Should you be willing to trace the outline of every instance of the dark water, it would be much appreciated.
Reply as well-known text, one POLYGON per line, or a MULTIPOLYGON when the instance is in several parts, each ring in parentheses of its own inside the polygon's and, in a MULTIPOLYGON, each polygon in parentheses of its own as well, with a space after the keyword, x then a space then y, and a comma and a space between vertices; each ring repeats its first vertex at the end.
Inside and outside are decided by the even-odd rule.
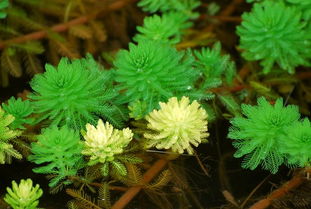
POLYGON ((30 79, 28 76, 24 76, 20 78, 18 78, 10 77, 10 82, 8 87, 1 87, 0 85, 0 101, 1 103, 5 101, 11 97, 14 96, 16 97, 18 93, 20 93, 24 91, 25 89, 29 90, 30 88, 28 84, 28 83, 30 79))
POLYGON ((25 179, 30 178, 32 179, 34 184, 39 184, 43 191, 43 195, 38 202, 40 202, 39 206, 48 209, 63 209, 67 208, 66 204, 71 198, 63 191, 57 194, 53 195, 49 194, 48 181, 44 175, 36 174, 31 170, 35 165, 25 161, 19 161, 13 160, 13 163, 8 165, 0 165, 0 180, 1 178, 0 187, 0 194, 2 198, 5 192, 6 192, 4 188, 12 186, 11 181, 15 180, 18 184, 21 179, 25 179))

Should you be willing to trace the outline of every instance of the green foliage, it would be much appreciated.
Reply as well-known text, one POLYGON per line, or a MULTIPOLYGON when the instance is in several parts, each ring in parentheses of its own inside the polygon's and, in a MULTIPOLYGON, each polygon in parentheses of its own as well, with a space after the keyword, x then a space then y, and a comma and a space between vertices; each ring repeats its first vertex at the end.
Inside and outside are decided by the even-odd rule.
POLYGON ((121 154, 117 154, 113 156, 113 160, 107 161, 101 165, 101 172, 103 176, 108 176, 110 175, 118 179, 122 177, 122 176, 126 176, 128 173, 126 166, 127 162, 129 164, 138 164, 142 162, 142 160, 134 155, 135 154, 131 154, 129 150, 123 150, 125 151, 121 154))
POLYGON ((247 3, 251 3, 263 1, 261 0, 246 0, 247 3))
POLYGON ((220 101, 226 108, 229 112, 235 116, 241 116, 240 112, 241 110, 240 106, 236 101, 232 95, 221 95, 219 94, 217 95, 220 101))
POLYGON ((283 99, 278 99, 273 106, 263 97, 262 97, 257 100, 258 105, 254 106, 243 104, 242 107, 242 113, 247 117, 236 117, 230 121, 232 125, 229 131, 228 137, 234 140, 232 145, 238 149, 234 156, 238 158, 245 155, 242 165, 243 168, 255 169, 260 163, 264 170, 265 169, 271 171, 271 173, 276 173, 279 167, 284 161, 284 154, 280 152, 280 147, 281 139, 284 135, 284 130, 289 126, 298 121, 300 115, 297 106, 289 105, 286 107, 283 106, 283 99))
POLYGON ((87 122, 96 123, 99 117, 103 117, 118 127, 122 126, 122 121, 125 117, 117 106, 113 105, 112 102, 118 94, 112 87, 112 83, 111 72, 107 71, 101 71, 99 66, 90 55, 86 57, 88 58, 72 60, 71 62, 66 58, 62 58, 59 64, 56 68, 51 65, 46 65, 46 72, 35 76, 30 83, 34 93, 28 96, 32 99, 35 110, 35 112, 41 115, 40 120, 49 119, 51 125, 65 125, 79 131, 87 122))
POLYGON ((2 10, 6 9, 9 5, 9 0, 0 0, 0 19, 6 18, 7 14, 5 11, 2 10))
MULTIPOLYGON (((288 6, 294 6, 299 10, 302 12, 302 19, 306 21, 307 25, 310 27, 311 14, 311 1, 307 0, 247 0, 248 3, 260 2, 267 1, 275 1, 282 2, 288 6)), ((310 29, 309 27, 309 31, 310 29)))
POLYGON ((285 0, 289 3, 295 6, 302 11, 302 18, 307 21, 308 21, 309 26, 310 25, 311 15, 311 1, 307 0, 285 0))
POLYGON ((27 124, 31 125, 32 124, 34 123, 34 119, 29 117, 33 112, 33 108, 29 100, 22 101, 22 99, 20 98, 16 99, 13 97, 11 97, 8 101, 7 105, 3 103, 2 106, 5 111, 9 114, 13 115, 15 119, 10 125, 11 128, 14 129, 25 129, 24 125, 27 124))
POLYGON ((161 42, 166 43, 175 44, 180 42, 183 30, 192 26, 192 23, 188 21, 196 18, 200 15, 192 10, 196 9, 200 5, 200 1, 196 0, 142 0, 138 2, 138 6, 142 6, 144 11, 147 11, 152 13, 161 11, 164 14, 160 15, 154 15, 150 17, 146 17, 144 20, 144 24, 142 27, 138 25, 137 30, 141 33, 136 35, 133 39, 137 42, 142 42, 146 40, 152 40, 161 42))
MULTIPOLYGON (((37 173, 47 174, 51 174, 55 176, 50 182, 48 186, 52 187, 56 186, 59 182, 67 177, 76 175, 78 170, 83 166, 83 157, 81 153, 82 149, 82 145, 80 141, 79 133, 65 126, 64 126, 60 128, 55 127, 51 127, 43 130, 41 134, 37 137, 39 141, 31 144, 31 148, 32 154, 27 158, 32 162, 39 164, 45 164, 38 168, 34 168, 33 171, 37 173)), ((72 182, 69 181, 65 181, 64 184, 68 184, 72 182)))
POLYGON ((306 0, 285 0, 288 2, 293 4, 308 5, 310 4, 310 1, 306 0))
POLYGON ((22 179, 19 185, 14 181, 12 181, 12 189, 8 187, 7 188, 7 192, 8 192, 4 198, 5 201, 14 209, 37 209, 38 203, 39 205, 39 201, 38 199, 42 196, 43 192, 38 183, 35 187, 33 187, 33 183, 31 179, 27 179, 27 180, 22 179))
POLYGON ((129 114, 130 118, 134 118, 136 120, 142 119, 147 111, 147 105, 146 101, 140 102, 142 101, 137 100, 136 101, 131 103, 128 107, 129 111, 130 111, 129 114))
POLYGON ((306 23, 302 22, 301 12, 295 7, 286 6, 283 2, 263 1, 265 2, 255 4, 251 12, 242 14, 243 21, 241 25, 237 27, 237 33, 240 37, 240 47, 244 50, 241 55, 248 60, 261 60, 260 64, 263 66, 264 73, 269 73, 276 63, 280 68, 289 72, 289 73, 293 73, 296 67, 300 65, 310 66, 309 60, 311 57, 311 43, 310 36, 305 29, 306 23))
POLYGON ((179 12, 191 19, 198 17, 198 13, 193 12, 193 10, 197 8, 200 4, 200 0, 140 0, 138 4, 138 6, 143 7, 143 10, 146 11, 153 13, 158 11, 165 12, 174 11, 179 12))
POLYGON ((171 0, 170 3, 172 8, 175 8, 171 10, 174 10, 180 12, 186 16, 190 19, 196 19, 199 15, 199 13, 192 11, 194 10, 201 5, 200 0, 171 0))
POLYGON ((195 50, 194 53, 197 59, 195 63, 196 68, 199 69, 203 76, 203 81, 202 88, 212 87, 216 87, 222 84, 223 80, 224 80, 226 84, 231 84, 236 74, 236 67, 234 62, 230 60, 230 55, 221 55, 221 46, 220 41, 214 44, 213 48, 203 48, 199 51, 195 50))
POLYGON ((12 144, 9 143, 10 140, 13 139, 21 134, 21 132, 19 131, 13 130, 8 127, 12 124, 14 120, 14 116, 7 114, 3 111, 1 107, 0 108, 0 164, 4 164, 6 162, 10 163, 11 161, 11 157, 14 157, 21 160, 22 156, 19 152, 14 149, 12 144))
POLYGON ((115 81, 118 82, 116 89, 125 93, 117 101, 123 103, 130 103, 135 102, 138 100, 143 103, 146 102, 147 106, 145 114, 158 107, 158 102, 162 101, 166 101, 171 97, 178 95, 186 95, 191 94, 194 82, 198 77, 198 72, 192 69, 193 57, 188 53, 178 51, 167 44, 163 44, 155 41, 144 41, 146 42, 141 42, 136 45, 130 43, 129 47, 129 51, 125 50, 121 50, 117 55, 117 57, 114 63, 115 67, 115 81))
POLYGON ((138 2, 138 6, 142 7, 144 11, 147 11, 153 13, 158 11, 165 12, 169 11, 171 8, 171 4, 169 3, 168 5, 167 0, 142 0, 138 2))
POLYGON ((285 154, 287 161, 288 164, 292 166, 297 166, 302 167, 309 166, 311 161, 311 155, 310 151, 311 147, 311 124, 309 120, 305 119, 302 121, 297 122, 290 126, 286 128, 286 133, 281 139, 280 144, 283 146, 280 146, 280 151, 285 154))
POLYGON ((175 44, 181 42, 182 30, 183 29, 187 28, 192 26, 191 22, 187 22, 187 17, 181 13, 173 12, 168 13, 164 13, 162 16, 156 15, 144 18, 144 24, 142 27, 138 25, 137 30, 141 33, 136 35, 133 39, 134 41, 139 42, 146 40, 151 40, 160 41, 166 43, 175 44))
POLYGON ((128 172, 126 166, 126 164, 138 164, 143 162, 142 159, 139 158, 133 154, 132 155, 129 149, 126 149, 122 154, 116 155, 114 156, 114 160, 106 163, 103 165, 101 169, 102 173, 104 176, 108 176, 110 174, 116 177, 116 178, 120 178, 120 176, 126 176, 128 172))

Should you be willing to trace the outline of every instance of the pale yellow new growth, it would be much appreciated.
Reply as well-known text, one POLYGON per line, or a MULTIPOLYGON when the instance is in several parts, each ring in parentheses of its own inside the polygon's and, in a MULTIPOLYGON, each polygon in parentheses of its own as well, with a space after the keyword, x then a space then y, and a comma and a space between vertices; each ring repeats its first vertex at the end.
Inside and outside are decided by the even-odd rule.
POLYGON ((174 152, 183 153, 185 149, 189 154, 193 154, 193 149, 191 145, 197 146, 201 143, 203 139, 207 138, 210 135, 207 131, 207 125, 208 123, 207 118, 208 116, 205 110, 201 108, 199 103, 197 101, 193 101, 190 105, 189 97, 183 97, 180 101, 175 97, 169 99, 167 103, 160 102, 160 110, 155 110, 145 117, 148 122, 147 127, 156 133, 145 133, 144 136, 147 140, 146 145, 148 147, 155 147, 159 149, 170 149, 174 152))
POLYGON ((33 183, 31 179, 27 179, 27 180, 22 179, 19 185, 14 181, 12 181, 12 190, 11 188, 7 188, 7 192, 8 192, 5 197, 4 200, 8 203, 14 208, 24 208, 35 209, 39 202, 38 199, 42 196, 43 192, 40 188, 38 184, 34 187, 33 188, 33 183))
POLYGON ((20 135, 21 131, 16 130, 12 130, 8 127, 15 120, 14 116, 5 113, 5 111, 0 107, 0 164, 4 164, 8 161, 10 164, 11 157, 16 157, 14 158, 21 159, 22 155, 13 148, 13 145, 9 143, 10 140, 20 135))
POLYGON ((16 118, 12 115, 4 113, 6 112, 0 107, 0 141, 8 142, 11 138, 12 139, 21 134, 21 132, 16 130, 12 130, 8 127, 15 119, 16 118))
POLYGON ((133 135, 132 131, 128 128, 122 130, 114 129, 112 125, 107 122, 104 124, 102 120, 99 120, 97 126, 95 127, 89 124, 86 125, 86 132, 84 135, 85 140, 84 147, 82 154, 90 156, 90 161, 103 163, 115 160, 114 159, 114 155, 122 153, 124 148, 127 146, 132 139, 133 135))

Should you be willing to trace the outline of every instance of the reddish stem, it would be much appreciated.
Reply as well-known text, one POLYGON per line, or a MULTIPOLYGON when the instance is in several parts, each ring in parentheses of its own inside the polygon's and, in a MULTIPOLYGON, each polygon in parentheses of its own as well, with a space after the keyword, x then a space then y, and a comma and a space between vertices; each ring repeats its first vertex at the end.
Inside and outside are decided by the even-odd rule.
POLYGON ((305 180, 305 179, 303 176, 299 175, 298 176, 294 176, 291 180, 282 185, 281 187, 274 191, 269 195, 265 198, 252 205, 249 209, 264 209, 268 207, 269 207, 273 200, 279 199, 280 198, 284 196, 290 191, 301 185, 305 180))
POLYGON ((240 4, 244 2, 244 0, 233 0, 220 14, 220 16, 230 16, 235 10, 238 6, 240 4))
POLYGON ((311 78, 311 72, 301 72, 297 74, 296 77, 301 80, 307 79, 311 78))
MULTIPOLYGON (((221 16, 223 18, 230 16, 234 11, 239 4, 243 3, 244 0, 234 0, 218 15, 221 16)), ((216 25, 217 24, 210 24, 204 31, 204 32, 208 32, 213 31, 213 30, 216 25)))
POLYGON ((48 30, 44 30, 35 32, 7 40, 0 42, 0 49, 2 49, 10 45, 11 44, 17 44, 22 43, 33 40, 38 40, 47 37, 49 33, 49 31, 56 32, 63 32, 67 30, 71 27, 77 25, 83 24, 91 20, 96 18, 99 14, 103 13, 105 14, 109 11, 114 11, 119 9, 122 8, 129 3, 136 1, 137 0, 121 0, 111 4, 95 13, 90 15, 86 15, 61 24, 58 24, 53 26, 48 30))
POLYGON ((232 93, 234 93, 240 91, 244 89, 249 88, 247 85, 234 85, 236 86, 228 87, 223 87, 211 89, 211 92, 216 93, 225 92, 223 91, 228 91, 232 93))
MULTIPOLYGON (((130 188, 121 196, 121 198, 117 201, 115 203, 111 209, 123 209, 139 192, 143 187, 144 186, 134 186, 130 188)), ((148 171, 144 174, 142 181, 142 183, 143 185, 148 183, 165 167, 168 162, 168 160, 166 159, 160 159, 154 163, 152 167, 150 167, 148 171)))
POLYGON ((209 16, 212 18, 217 19, 221 21, 228 22, 238 22, 238 23, 242 21, 241 17, 237 16, 209 16))

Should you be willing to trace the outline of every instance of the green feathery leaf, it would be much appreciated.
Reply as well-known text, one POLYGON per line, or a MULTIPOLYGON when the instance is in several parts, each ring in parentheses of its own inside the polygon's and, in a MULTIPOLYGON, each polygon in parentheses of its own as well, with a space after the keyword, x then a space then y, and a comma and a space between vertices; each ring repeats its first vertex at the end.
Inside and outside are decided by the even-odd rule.
POLYGON ((241 116, 240 109, 241 109, 239 104, 237 103, 232 95, 219 95, 221 94, 217 95, 220 101, 226 108, 229 112, 235 116, 241 116))
POLYGON ((193 19, 197 18, 198 17, 198 13, 194 12, 193 10, 197 8, 200 4, 200 0, 140 0, 138 4, 138 6, 142 7, 144 11, 147 11, 152 13, 160 11, 163 12, 167 12, 174 11, 182 13, 182 14, 188 18, 193 19))
POLYGON ((80 142, 80 138, 78 133, 71 129, 65 126, 59 128, 55 127, 51 127, 43 130, 41 134, 38 137, 38 141, 31 144, 31 150, 33 154, 28 157, 29 160, 37 164, 43 164, 45 165, 38 168, 34 168, 33 171, 37 173, 50 174, 54 174, 56 175, 50 182, 49 186, 52 187, 56 186, 61 180, 69 176, 74 176, 81 167, 83 167, 83 157, 81 153, 82 149, 82 145, 80 142))
POLYGON ((286 0, 288 3, 294 6, 295 6, 302 11, 302 17, 306 22, 307 20, 307 22, 310 28, 311 23, 310 25, 311 15, 311 1, 307 0, 286 0))
POLYGON ((102 117, 109 121, 118 127, 122 126, 122 120, 126 120, 126 117, 118 107, 112 103, 118 93, 112 86, 112 74, 108 71, 101 70, 99 66, 90 55, 85 59, 78 59, 70 61, 66 58, 62 58, 57 68, 50 65, 46 65, 46 72, 42 74, 37 74, 30 83, 34 93, 28 96, 33 102, 35 112, 41 114, 41 120, 45 119, 49 119, 51 125, 56 125, 60 126, 65 125, 79 131, 87 122, 96 123, 99 117, 102 117))
POLYGON ((181 41, 182 31, 184 29, 191 27, 192 24, 189 22, 187 22, 187 17, 181 13, 175 12, 171 12, 169 13, 165 13, 161 16, 155 15, 149 17, 145 17, 143 26, 138 26, 137 29, 140 33, 136 35, 133 39, 134 41, 139 42, 146 40, 153 40, 162 42, 166 43, 175 44, 179 43, 181 41))
POLYGON ((15 118, 15 120, 10 125, 11 128, 14 129, 25 129, 24 125, 27 124, 31 125, 34 123, 34 119, 29 117, 33 112, 33 108, 29 100, 22 101, 21 98, 16 99, 13 97, 11 97, 8 101, 7 105, 3 103, 2 106, 5 111, 9 114, 13 115, 15 118))
POLYGON ((269 170, 272 174, 278 172, 278 168, 284 161, 284 156, 280 151, 280 145, 284 130, 290 125, 298 121, 300 115, 297 106, 289 105, 286 107, 283 106, 283 99, 278 99, 273 106, 263 97, 262 97, 257 100, 258 105, 254 106, 243 104, 242 107, 242 112, 246 117, 236 117, 231 120, 232 126, 229 131, 228 137, 234 140, 232 145, 238 149, 234 156, 238 158, 244 156, 245 157, 242 163, 242 168, 248 168, 252 170, 256 168, 260 163, 263 169, 269 170))
POLYGON ((286 157, 287 161, 287 163, 291 166, 297 166, 302 167, 309 166, 311 161, 311 124, 309 120, 310 119, 305 119, 302 121, 297 122, 290 126, 286 128, 286 134, 280 140, 280 144, 282 144, 282 146, 280 146, 280 152, 284 153, 286 157))
POLYGON ((138 100, 147 105, 144 115, 148 113, 152 110, 158 107, 158 102, 162 101, 166 101, 171 97, 178 95, 186 95, 193 91, 193 84, 200 74, 195 70, 192 67, 194 59, 189 53, 180 52, 173 48, 169 45, 154 41, 144 41, 135 45, 131 43, 129 46, 129 51, 125 50, 121 50, 117 55, 117 57, 114 63, 115 67, 115 80, 117 83, 117 89, 123 92, 122 96, 117 100, 121 103, 130 103, 138 100))
POLYGON ((240 26, 237 27, 237 33, 240 37, 240 47, 244 50, 241 55, 246 59, 252 61, 257 60, 261 60, 260 64, 263 66, 264 73, 270 72, 276 63, 282 69, 292 73, 294 72, 296 67, 300 65, 310 66, 311 50, 311 38, 306 29, 306 24, 302 20, 302 12, 295 7, 287 6, 283 2, 264 1, 264 2, 255 4, 251 12, 242 14, 243 21, 240 26))
POLYGON ((226 84, 231 84, 236 74, 236 67, 234 62, 230 60, 230 55, 221 55, 221 46, 220 41, 214 44, 213 48, 203 48, 199 51, 193 51, 197 59, 194 65, 199 69, 202 74, 204 80, 203 87, 212 87, 214 88, 221 85, 223 79, 226 84), (212 86, 213 82, 216 84, 212 86))
POLYGON ((4 10, 9 6, 9 0, 0 0, 0 19, 2 19, 6 18, 7 14, 4 10))

